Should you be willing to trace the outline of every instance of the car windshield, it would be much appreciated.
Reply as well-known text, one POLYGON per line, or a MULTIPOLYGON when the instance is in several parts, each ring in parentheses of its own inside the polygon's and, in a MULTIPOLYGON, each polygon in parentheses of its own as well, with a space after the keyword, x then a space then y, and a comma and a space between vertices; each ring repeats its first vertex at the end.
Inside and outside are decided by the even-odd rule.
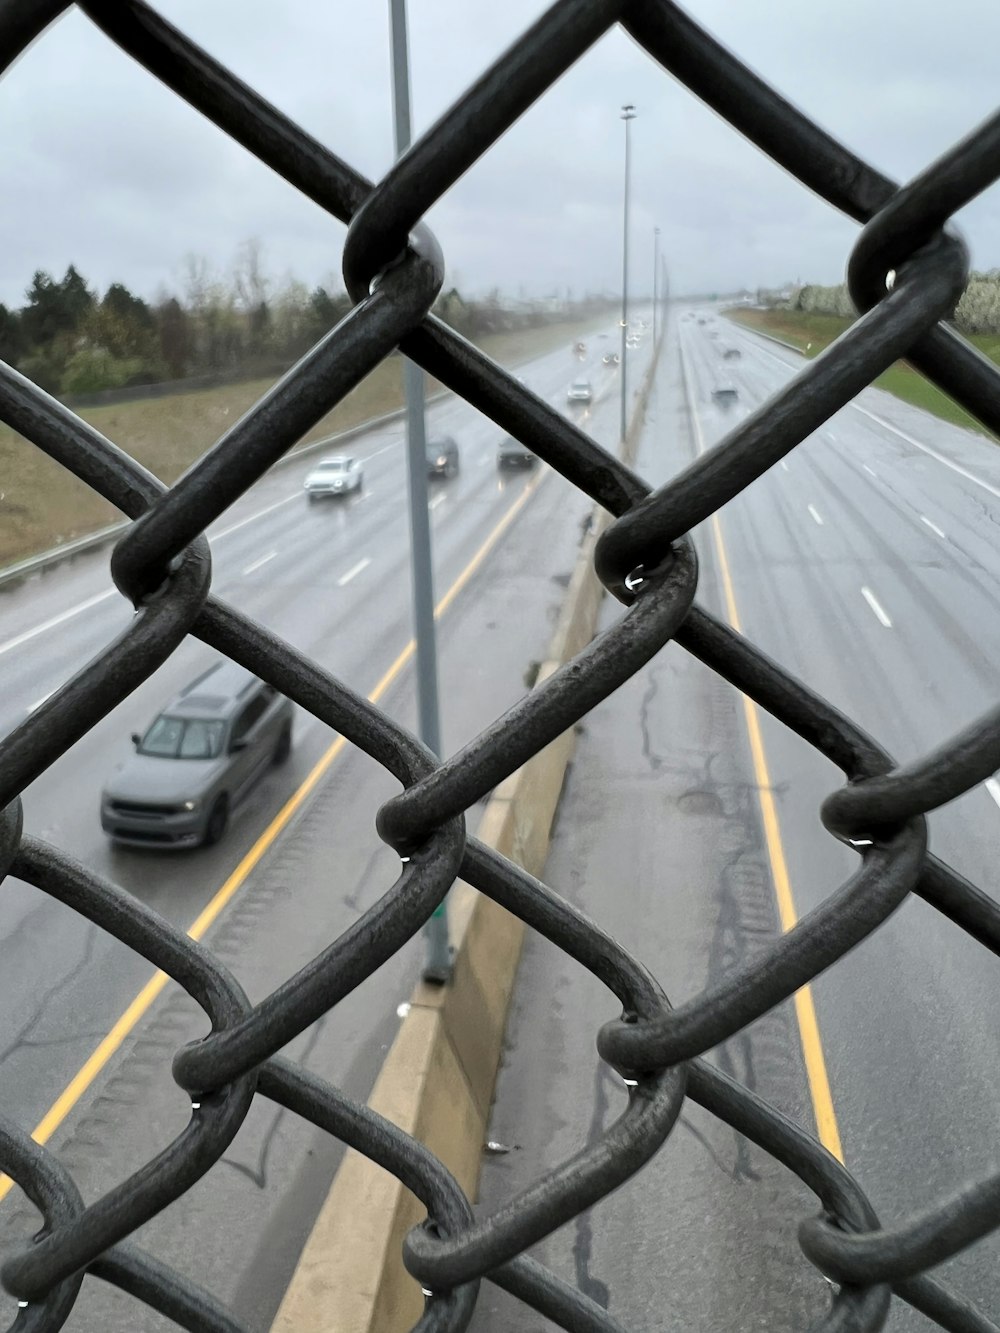
POLYGON ((192 759, 209 759, 218 757, 221 751, 224 729, 223 721, 162 715, 151 725, 137 749, 140 754, 157 757, 192 759))
POLYGON ((350 464, 350 460, 346 459, 332 459, 323 461, 319 464, 319 468, 324 471, 335 472, 343 472, 349 469, 350 464))
POLYGON ((574 381, 573 386, 574 389, 585 390, 589 389, 589 383, 586 379, 582 379, 574 381))

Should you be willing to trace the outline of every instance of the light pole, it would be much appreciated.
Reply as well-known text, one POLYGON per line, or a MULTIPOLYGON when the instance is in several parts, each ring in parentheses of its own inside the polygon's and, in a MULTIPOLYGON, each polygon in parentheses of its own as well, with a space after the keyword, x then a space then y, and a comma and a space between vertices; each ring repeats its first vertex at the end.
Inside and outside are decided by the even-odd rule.
POLYGON ((659 245, 660 227, 654 227, 654 249, 653 272, 653 346, 655 351, 657 339, 657 314, 658 292, 659 258, 659 245))
POLYGON ((630 124, 636 115, 635 107, 629 103, 621 107, 621 118, 625 123, 624 199, 623 234, 623 266, 620 367, 621 373, 620 440, 624 443, 627 431, 627 365, 626 361, 628 322, 628 257, 630 186, 630 124))
MULTIPOLYGON (((404 358, 414 621, 416 649, 416 679, 420 739, 439 757, 441 752, 431 539, 428 506, 424 388, 423 372, 413 361, 404 358)), ((395 149, 397 160, 409 148, 411 140, 409 66, 405 0, 389 0, 393 86, 395 149)), ((446 901, 437 908, 425 927, 427 954, 423 975, 426 980, 443 983, 450 978, 451 965, 446 901)))

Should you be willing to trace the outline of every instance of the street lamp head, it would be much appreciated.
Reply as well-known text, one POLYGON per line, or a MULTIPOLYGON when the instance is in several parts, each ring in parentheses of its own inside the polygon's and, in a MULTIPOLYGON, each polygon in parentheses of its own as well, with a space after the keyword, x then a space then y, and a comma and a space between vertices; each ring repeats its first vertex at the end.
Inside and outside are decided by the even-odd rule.
POLYGON ((637 113, 634 105, 630 104, 622 105, 621 112, 621 118, 624 120, 630 120, 636 117, 637 113))

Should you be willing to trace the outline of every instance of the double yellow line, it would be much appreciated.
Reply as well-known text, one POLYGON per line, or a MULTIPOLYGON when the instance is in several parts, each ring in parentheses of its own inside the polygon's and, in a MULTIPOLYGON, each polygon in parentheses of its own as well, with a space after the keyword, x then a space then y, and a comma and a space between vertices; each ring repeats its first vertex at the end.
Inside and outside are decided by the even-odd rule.
MULTIPOLYGON (((201 940, 347 745, 346 740, 337 736, 187 930, 192 939, 201 940)), ((168 984, 169 977, 159 970, 137 995, 33 1130, 32 1137, 40 1144, 46 1144, 168 984)), ((435 619, 441 618, 470 581, 499 540, 538 489, 548 470, 543 467, 513 502, 435 607, 435 619)), ((411 638, 379 680, 367 698, 373 703, 379 702, 413 657, 416 644, 411 638)), ((6 1197, 14 1183, 11 1178, 0 1174, 0 1202, 6 1197)))

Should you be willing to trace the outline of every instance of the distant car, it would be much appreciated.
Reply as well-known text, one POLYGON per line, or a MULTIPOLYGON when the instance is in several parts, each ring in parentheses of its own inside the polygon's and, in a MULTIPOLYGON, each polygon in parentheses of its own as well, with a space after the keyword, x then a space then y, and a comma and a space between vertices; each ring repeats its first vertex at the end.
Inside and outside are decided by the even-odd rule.
POLYGON ((272 764, 285 763, 292 750, 292 703, 270 686, 230 660, 221 659, 180 692, 142 735, 132 735, 135 752, 121 766, 102 791, 100 812, 103 829, 115 842, 137 846, 177 849, 217 843, 225 833, 233 808, 272 764))
POLYGON ((589 379, 581 378, 574 379, 567 390, 567 400, 570 402, 577 402, 590 403, 592 399, 592 391, 589 379))
POLYGON ((619 354, 612 352, 604 354, 603 360, 603 364, 608 365, 618 365, 620 361, 619 354))
POLYGON ((698 317, 697 322, 699 325, 703 325, 707 323, 705 317, 698 317))
POLYGON ((626 339, 626 347, 630 349, 636 348, 639 344, 639 339, 637 335, 629 335, 626 339))
POLYGON ((715 387, 712 392, 712 400, 720 406, 727 407, 731 406, 738 401, 738 391, 734 386, 728 385, 715 387))
POLYGON ((730 345, 726 347, 723 352, 723 358, 726 360, 734 360, 741 359, 741 352, 739 348, 730 345))
POLYGON ((586 354, 586 346, 584 342, 578 340, 574 347, 574 352, 578 359, 583 359, 586 354))
POLYGON ((426 446, 426 458, 429 477, 451 477, 459 472, 459 454, 457 442, 449 435, 428 440, 426 446))
POLYGON ((511 436, 506 436, 501 442, 498 448, 497 459, 498 470, 520 467, 533 467, 537 461, 537 456, 517 439, 511 436))
POLYGON ((305 477, 304 488, 311 503, 328 496, 339 496, 361 491, 363 487, 363 468, 360 460, 350 456, 333 456, 321 460, 305 477))

